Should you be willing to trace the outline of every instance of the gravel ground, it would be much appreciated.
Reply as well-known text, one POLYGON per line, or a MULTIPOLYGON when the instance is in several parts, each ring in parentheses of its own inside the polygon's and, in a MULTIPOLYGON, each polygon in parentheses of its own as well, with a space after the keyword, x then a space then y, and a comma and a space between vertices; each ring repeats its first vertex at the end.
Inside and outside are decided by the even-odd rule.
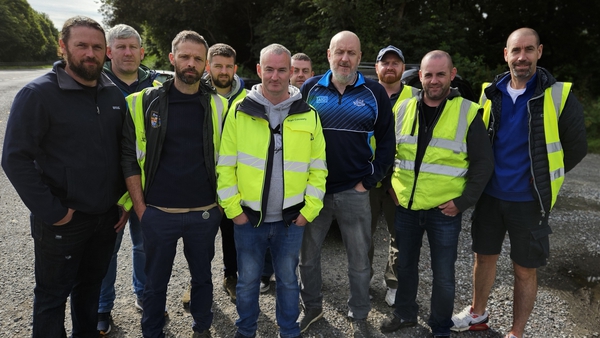
MULTIPOLYGON (((550 221, 554 232, 551 238, 551 255, 548 266, 539 270, 539 290, 536 304, 526 329, 527 337, 600 337, 600 230, 598 226, 600 218, 600 155, 589 155, 576 169, 569 173, 559 201, 550 221)), ((0 337, 31 337, 32 305, 34 281, 33 266, 33 243, 29 232, 28 211, 22 203, 4 174, 0 170, 0 337)), ((346 317, 348 292, 347 267, 345 252, 338 230, 332 229, 326 241, 323 251, 324 283, 323 284, 325 319, 311 325, 304 338, 350 337, 350 328, 346 317)), ((371 286, 372 308, 368 321, 372 337, 430 337, 430 331, 426 323, 429 313, 431 277, 428 243, 424 239, 420 264, 419 325, 390 334, 381 334, 378 329, 381 321, 393 311, 384 301, 385 289, 383 278, 389 237, 382 217, 376 234, 375 277, 371 286)), ((131 244, 127 228, 118 263, 117 298, 113 312, 114 325, 109 337, 141 337, 140 322, 141 315, 134 307, 134 297, 131 286, 131 244)), ((506 253, 509 246, 506 240, 499 263, 497 277, 489 302, 490 330, 479 332, 453 333, 452 337, 503 337, 511 325, 512 311, 512 282, 511 263, 506 253)), ((168 300, 169 320, 165 328, 166 337, 190 337, 192 316, 181 307, 180 298, 187 286, 189 275, 180 245, 169 287, 168 300)), ((214 307, 213 337, 233 337, 235 331, 236 309, 222 289, 222 260, 219 233, 216 240, 216 255, 213 261, 214 307)), ((457 292, 455 302, 455 313, 471 302, 471 273, 473 257, 470 247, 470 210, 464 213, 456 270, 457 292)), ((260 296, 259 336, 264 338, 277 337, 274 281, 271 290, 260 296)), ((8 109, 6 96, 0 96, 0 142, 3 138, 8 109)), ((66 324, 69 331, 70 320, 67 312, 66 324)))

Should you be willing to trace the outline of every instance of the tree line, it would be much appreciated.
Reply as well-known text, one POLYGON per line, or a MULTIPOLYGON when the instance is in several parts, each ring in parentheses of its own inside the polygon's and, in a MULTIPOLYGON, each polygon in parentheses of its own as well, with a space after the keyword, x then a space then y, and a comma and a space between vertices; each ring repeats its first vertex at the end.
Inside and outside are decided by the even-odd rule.
POLYGON ((0 62, 20 62, 51 61, 57 59, 58 45, 58 31, 54 26, 52 22, 46 14, 37 12, 33 10, 26 0, 0 0, 0 47, 0 62))

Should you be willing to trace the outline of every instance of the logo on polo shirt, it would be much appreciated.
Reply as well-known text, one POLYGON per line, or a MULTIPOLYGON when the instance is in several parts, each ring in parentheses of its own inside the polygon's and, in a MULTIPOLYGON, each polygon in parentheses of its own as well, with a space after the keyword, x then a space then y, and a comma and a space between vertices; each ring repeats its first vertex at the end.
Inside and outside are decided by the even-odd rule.
POLYGON ((355 106, 360 107, 361 107, 365 106, 364 100, 362 99, 356 99, 353 103, 355 106))
POLYGON ((317 96, 316 101, 316 103, 328 103, 328 96, 317 96))

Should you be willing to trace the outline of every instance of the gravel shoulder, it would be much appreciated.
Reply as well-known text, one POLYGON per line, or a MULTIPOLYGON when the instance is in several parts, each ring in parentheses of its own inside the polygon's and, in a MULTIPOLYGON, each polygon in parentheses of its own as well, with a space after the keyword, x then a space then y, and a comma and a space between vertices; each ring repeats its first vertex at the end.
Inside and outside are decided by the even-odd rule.
MULTIPOLYGON (((554 233, 551 237, 551 256, 547 266, 538 270, 539 290, 536 304, 526 329, 527 337, 600 337, 600 205, 600 155, 589 154, 567 177, 559 200, 550 220, 554 233)), ((34 281, 33 264, 33 242, 30 236, 28 211, 0 169, 0 337, 31 337, 31 320, 34 281)), ((332 228, 323 248, 323 286, 325 319, 312 325, 303 337, 350 337, 350 328, 346 317, 348 296, 347 259, 339 231, 332 228)), ((430 331, 426 324, 428 316, 431 287, 431 275, 428 243, 424 237, 420 264, 419 313, 419 325, 390 334, 381 334, 378 329, 381 321, 393 311, 384 301, 385 289, 383 278, 389 239, 382 217, 376 234, 375 279, 371 286, 372 308, 368 321, 373 337, 430 337, 430 331)), ((134 297, 131 286, 131 244, 127 228, 119 256, 116 290, 117 298, 113 312, 114 325, 109 337, 141 337, 140 314, 134 307, 134 297)), ((505 241, 498 265, 498 273, 489 303, 491 330, 480 332, 453 333, 452 337, 503 337, 511 325, 512 311, 512 266, 507 254, 510 245, 505 241)), ((192 316, 181 307, 180 299, 187 286, 189 274, 180 243, 169 286, 168 299, 169 320, 165 329, 167 337, 190 337, 192 316)), ((235 331, 236 309, 222 289, 222 257, 219 233, 216 239, 216 253, 213 263, 214 303, 213 337, 233 337, 235 331)), ((473 255, 470 246, 470 210, 464 213, 456 270, 457 292, 455 302, 455 313, 471 302, 471 274, 473 255)), ((260 296, 259 336, 265 338, 277 337, 274 281, 271 290, 260 296)), ((3 137, 8 112, 0 109, 0 142, 3 137)), ((66 326, 70 328, 70 318, 67 311, 66 326)))

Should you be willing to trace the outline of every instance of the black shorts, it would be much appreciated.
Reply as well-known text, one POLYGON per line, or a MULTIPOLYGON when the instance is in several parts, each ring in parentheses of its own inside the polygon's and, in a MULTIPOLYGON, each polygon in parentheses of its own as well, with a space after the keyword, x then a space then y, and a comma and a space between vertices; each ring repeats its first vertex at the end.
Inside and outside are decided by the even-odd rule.
POLYGON ((500 254, 505 235, 508 230, 511 245, 510 254, 511 259, 519 265, 528 268, 537 268, 545 265, 549 254, 549 236, 552 232, 548 224, 548 212, 542 217, 541 210, 538 203, 534 201, 528 202, 511 202, 498 199, 484 193, 477 203, 472 218, 472 248, 474 252, 484 255, 493 255, 500 254))

